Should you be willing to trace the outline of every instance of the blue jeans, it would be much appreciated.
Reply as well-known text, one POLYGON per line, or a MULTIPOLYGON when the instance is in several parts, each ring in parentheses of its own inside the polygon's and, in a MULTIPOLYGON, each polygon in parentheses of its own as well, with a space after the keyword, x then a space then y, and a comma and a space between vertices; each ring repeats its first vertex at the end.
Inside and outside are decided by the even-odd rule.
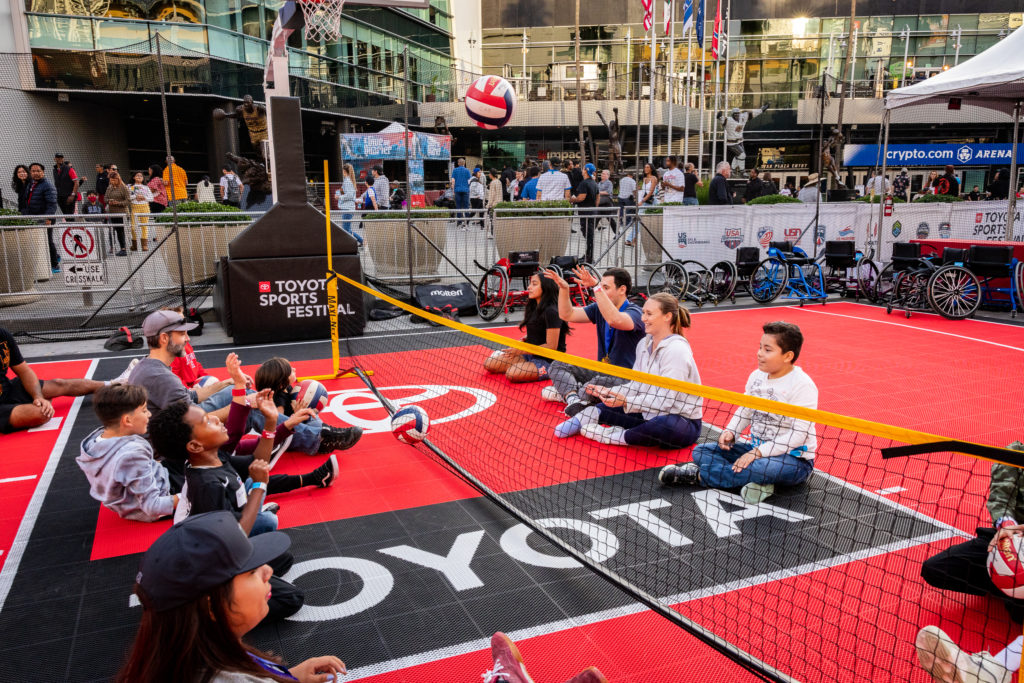
POLYGON ((469 193, 468 190, 464 192, 455 190, 454 195, 456 207, 456 217, 460 226, 464 225, 466 220, 469 216, 469 212, 464 210, 468 210, 470 207, 470 202, 469 193))
POLYGON ((697 197, 684 197, 682 204, 688 206, 694 206, 699 205, 699 201, 697 197))
POLYGON ((354 213, 346 212, 342 214, 342 229, 349 234, 354 237, 359 245, 363 245, 363 240, 362 236, 354 232, 351 226, 352 220, 354 213))
POLYGON ((625 428, 624 439, 630 445, 678 449, 687 447, 696 442, 701 430, 701 419, 691 420, 675 414, 661 415, 648 420, 640 413, 627 413, 621 407, 611 408, 603 404, 596 404, 599 410, 598 423, 625 428))
POLYGON ((813 470, 812 461, 789 454, 757 459, 740 472, 733 472, 732 464, 742 456, 754 448, 753 444, 736 442, 729 450, 723 450, 715 443, 706 443, 694 449, 692 454, 693 460, 699 467, 701 480, 705 486, 717 488, 737 488, 749 483, 795 485, 804 482, 813 470))
MULTIPOLYGON (((323 424, 319 418, 312 418, 295 426, 288 450, 301 452, 311 455, 315 455, 320 444, 323 424)), ((258 411, 252 410, 247 421, 247 427, 262 431, 266 418, 258 411)), ((279 415, 279 426, 286 419, 284 415, 279 415)))

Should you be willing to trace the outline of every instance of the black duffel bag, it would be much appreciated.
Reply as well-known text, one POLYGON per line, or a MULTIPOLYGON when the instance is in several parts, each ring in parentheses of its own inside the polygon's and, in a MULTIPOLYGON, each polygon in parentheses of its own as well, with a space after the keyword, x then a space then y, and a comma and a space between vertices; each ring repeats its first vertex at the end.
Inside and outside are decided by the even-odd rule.
POLYGON ((458 310, 459 315, 466 316, 474 316, 477 312, 477 296, 476 291, 472 285, 466 282, 462 282, 454 284, 422 284, 415 287, 415 303, 418 307, 428 310, 438 309, 443 310, 447 306, 458 310))

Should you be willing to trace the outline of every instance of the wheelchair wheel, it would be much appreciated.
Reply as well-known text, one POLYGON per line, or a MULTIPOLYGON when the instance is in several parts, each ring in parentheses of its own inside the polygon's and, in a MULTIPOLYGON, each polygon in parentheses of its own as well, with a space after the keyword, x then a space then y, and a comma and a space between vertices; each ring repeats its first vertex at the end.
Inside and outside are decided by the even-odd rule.
POLYGON ((543 267, 542 270, 549 270, 564 279, 565 274, 562 268, 556 264, 550 264, 543 267))
POLYGON ((477 305, 480 317, 486 321, 494 320, 505 311, 505 304, 508 296, 509 284, 508 277, 502 268, 491 266, 481 279, 477 289, 477 305))
POLYGON ((688 287, 685 297, 699 307, 713 298, 710 292, 713 277, 711 271, 700 262, 693 260, 679 262, 686 273, 688 287))
POLYGON ((898 274, 894 272, 892 264, 887 264, 881 271, 875 281, 872 290, 874 294, 873 302, 879 303, 888 301, 893 291, 898 274))
POLYGON ((681 300, 686 295, 688 288, 688 278, 686 272, 678 261, 665 261, 651 275, 647 285, 648 297, 661 292, 667 292, 676 298, 681 300))
MULTIPOLYGON (((1024 260, 1016 265, 1013 277, 1012 285, 1015 289, 1016 301, 1016 307, 1017 311, 1024 311, 1024 260)), ((1016 312, 1014 310, 1014 318, 1016 312)))
POLYGON ((947 265, 933 272, 927 283, 927 299, 932 309, 948 319, 959 320, 973 315, 981 304, 981 288, 977 277, 963 266, 947 265))
POLYGON ((786 287, 788 280, 788 269, 784 263, 775 259, 766 259, 761 262, 750 276, 749 287, 752 298, 756 301, 763 304, 771 302, 779 296, 786 287))
MULTIPOLYGON (((583 262, 579 265, 595 279, 599 284, 601 280, 601 276, 595 268, 590 263, 583 262)), ((583 306, 593 302, 594 298, 592 289, 588 288, 582 290, 583 292, 583 306)))
POLYGON ((730 261, 720 261, 712 266, 710 270, 711 274, 710 289, 712 300, 716 305, 722 301, 732 296, 735 290, 737 278, 737 270, 734 262, 730 261))
POLYGON ((879 278, 879 269, 872 259, 867 258, 863 258, 856 264, 857 300, 863 295, 870 302, 875 304, 878 300, 877 291, 876 291, 879 278))

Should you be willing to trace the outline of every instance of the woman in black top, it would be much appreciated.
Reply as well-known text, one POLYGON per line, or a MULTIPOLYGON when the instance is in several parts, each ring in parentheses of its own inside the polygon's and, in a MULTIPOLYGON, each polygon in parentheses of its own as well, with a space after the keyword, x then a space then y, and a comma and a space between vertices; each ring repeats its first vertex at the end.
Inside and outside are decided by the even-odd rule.
POLYGON ((702 187, 703 183, 696 174, 694 165, 691 163, 686 163, 684 175, 685 181, 683 205, 698 205, 699 203, 696 192, 697 187, 702 187))
POLYGON ((20 163, 14 170, 11 185, 12 190, 14 190, 18 204, 19 213, 24 214, 27 206, 24 195, 24 191, 29 179, 29 171, 26 165, 20 163))
MULTIPOLYGON (((558 288, 554 280, 535 274, 530 278, 527 291, 529 299, 525 310, 524 319, 519 328, 527 333, 521 340, 527 343, 564 352, 566 348, 565 339, 569 329, 568 324, 560 319, 558 312, 558 288)), ((550 359, 509 348, 494 351, 485 361, 484 368, 491 373, 502 373, 512 382, 518 383, 538 381, 547 377, 550 359)))

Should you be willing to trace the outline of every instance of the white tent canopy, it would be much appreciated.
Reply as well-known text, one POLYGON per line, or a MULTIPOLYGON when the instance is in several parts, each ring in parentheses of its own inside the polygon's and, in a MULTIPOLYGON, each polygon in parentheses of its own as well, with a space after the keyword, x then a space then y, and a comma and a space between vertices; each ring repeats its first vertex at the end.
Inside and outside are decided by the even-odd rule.
POLYGON ((891 109, 913 104, 945 102, 951 97, 963 97, 967 103, 1013 114, 1016 102, 1024 99, 1024 27, 1020 27, 997 44, 957 66, 919 83, 893 90, 886 96, 886 108, 891 109))

